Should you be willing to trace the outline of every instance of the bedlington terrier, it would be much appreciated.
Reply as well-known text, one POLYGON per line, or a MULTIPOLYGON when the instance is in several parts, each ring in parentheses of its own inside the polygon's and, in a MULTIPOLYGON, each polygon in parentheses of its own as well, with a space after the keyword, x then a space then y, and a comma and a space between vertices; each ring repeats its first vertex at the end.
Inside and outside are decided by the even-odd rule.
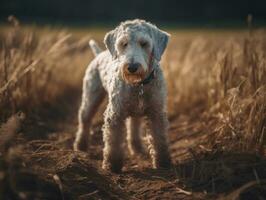
POLYGON ((102 52, 94 41, 90 41, 90 45, 96 57, 90 64, 86 72, 83 82, 83 88, 82 101, 79 113, 79 124, 74 145, 74 150, 86 151, 88 146, 88 136, 91 123, 96 110, 106 95, 108 95, 108 104, 104 114, 103 138, 104 142, 103 159, 102 167, 106 170, 119 173, 123 165, 123 159, 125 134, 127 125, 127 138, 129 149, 132 154, 139 154, 143 153, 143 148, 140 135, 141 130, 140 125, 142 119, 146 119, 150 141, 149 150, 154 168, 169 168, 171 164, 166 134, 168 126, 167 111, 166 103, 167 93, 165 81, 162 70, 159 63, 168 43, 169 34, 159 29, 154 25, 143 20, 137 19, 123 22, 117 27, 106 34, 104 40, 107 50, 102 52))

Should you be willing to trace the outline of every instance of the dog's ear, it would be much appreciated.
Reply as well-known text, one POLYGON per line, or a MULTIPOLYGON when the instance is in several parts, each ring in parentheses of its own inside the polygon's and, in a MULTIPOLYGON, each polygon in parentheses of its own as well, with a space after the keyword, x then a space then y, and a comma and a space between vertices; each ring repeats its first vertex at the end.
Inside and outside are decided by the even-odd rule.
POLYGON ((116 40, 117 30, 115 29, 111 31, 106 34, 104 38, 104 43, 106 47, 109 51, 114 59, 115 58, 117 57, 117 52, 115 48, 115 44, 116 40))
POLYGON ((169 40, 170 34, 157 28, 157 27, 154 26, 150 29, 152 29, 151 33, 153 41, 153 50, 154 56, 157 61, 160 61, 163 54, 167 46, 169 40))

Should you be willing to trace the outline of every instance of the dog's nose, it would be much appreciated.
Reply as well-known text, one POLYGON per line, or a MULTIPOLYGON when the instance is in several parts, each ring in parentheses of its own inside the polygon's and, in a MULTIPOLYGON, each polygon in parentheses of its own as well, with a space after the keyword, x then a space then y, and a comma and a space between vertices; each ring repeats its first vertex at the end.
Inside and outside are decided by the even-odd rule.
POLYGON ((128 71, 131 73, 135 73, 138 69, 140 67, 140 63, 130 63, 128 66, 128 71))

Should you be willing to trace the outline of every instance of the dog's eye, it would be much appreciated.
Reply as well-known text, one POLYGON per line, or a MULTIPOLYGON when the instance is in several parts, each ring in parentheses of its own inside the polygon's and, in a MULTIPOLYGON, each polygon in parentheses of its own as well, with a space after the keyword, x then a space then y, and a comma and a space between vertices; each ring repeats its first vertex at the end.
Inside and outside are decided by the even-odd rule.
POLYGON ((128 46, 128 43, 126 42, 122 42, 121 45, 124 49, 125 48, 128 46))
POLYGON ((140 41, 140 46, 143 48, 147 48, 149 44, 148 43, 147 41, 140 41))
POLYGON ((150 44, 146 41, 140 41, 139 43, 142 49, 143 48, 147 48, 149 45, 150 44))

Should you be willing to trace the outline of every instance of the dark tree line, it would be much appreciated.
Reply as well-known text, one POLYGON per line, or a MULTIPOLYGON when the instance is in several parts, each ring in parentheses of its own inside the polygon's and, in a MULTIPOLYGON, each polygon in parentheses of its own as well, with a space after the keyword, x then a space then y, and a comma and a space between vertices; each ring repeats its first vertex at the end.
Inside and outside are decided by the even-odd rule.
POLYGON ((252 13, 254 17, 261 20, 266 19, 266 1, 260 0, 186 0, 112 0, 41 0, 0 0, 0 17, 2 20, 11 14, 12 14, 20 18, 31 20, 45 20, 50 21, 57 20, 66 21, 68 20, 73 22, 78 21, 90 23, 91 22, 114 22, 129 18, 144 18, 150 20, 172 22, 192 21, 203 20, 207 21, 226 20, 239 20, 244 19, 250 13, 252 13))

